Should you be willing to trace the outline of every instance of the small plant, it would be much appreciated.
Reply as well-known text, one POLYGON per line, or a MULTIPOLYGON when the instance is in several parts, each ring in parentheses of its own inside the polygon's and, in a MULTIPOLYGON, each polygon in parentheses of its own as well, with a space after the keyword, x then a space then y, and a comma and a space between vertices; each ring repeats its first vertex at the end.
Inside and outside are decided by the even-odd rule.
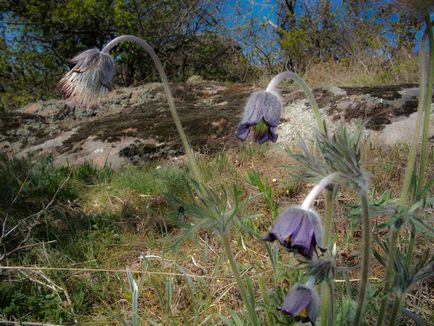
MULTIPOLYGON (((203 232, 214 235, 218 239, 246 311, 230 312, 233 321, 219 313, 218 319, 229 325, 237 324, 260 325, 266 320, 271 326, 287 320, 316 323, 319 315, 321 325, 349 324, 357 326, 367 324, 366 313, 369 307, 369 276, 372 253, 385 268, 383 290, 375 295, 381 302, 376 323, 380 326, 384 324, 390 299, 394 300, 389 320, 390 325, 396 325, 404 295, 413 285, 432 275, 433 261, 429 252, 418 260, 413 257, 416 233, 431 237, 433 233, 424 221, 424 208, 431 200, 429 190, 432 183, 425 180, 428 126, 431 106, 432 86, 434 75, 434 39, 430 15, 425 18, 427 28, 421 45, 421 90, 416 131, 410 152, 400 199, 396 200, 386 196, 380 201, 371 200, 369 175, 363 167, 361 151, 362 127, 351 134, 345 124, 330 134, 309 86, 296 74, 288 71, 280 73, 271 80, 266 90, 253 93, 248 100, 236 136, 244 142, 252 130, 254 142, 261 144, 278 139, 277 129, 284 106, 276 86, 284 79, 292 79, 303 89, 315 114, 318 131, 313 145, 302 139, 299 154, 288 150, 289 156, 299 162, 303 169, 297 176, 317 183, 299 206, 292 206, 278 213, 278 206, 272 197, 272 187, 261 179, 260 175, 254 172, 247 174, 248 182, 259 190, 260 194, 247 197, 236 183, 231 183, 215 186, 205 183, 179 119, 163 66, 147 42, 137 37, 128 35, 115 38, 100 51, 95 49, 85 51, 71 60, 76 66, 58 83, 64 93, 79 105, 94 106, 98 96, 106 94, 114 75, 114 61, 109 54, 110 50, 120 42, 126 41, 138 43, 150 54, 160 74, 168 100, 169 108, 185 150, 192 175, 184 177, 174 174, 165 179, 166 198, 179 210, 177 224, 184 230, 172 247, 177 250, 188 237, 194 237, 203 232), (238 261, 231 242, 235 231, 246 230, 255 237, 258 237, 244 222, 246 209, 251 201, 258 196, 263 196, 275 222, 263 240, 275 274, 290 270, 280 262, 278 249, 268 243, 277 240, 281 247, 295 254, 302 267, 298 269, 298 281, 293 284, 280 284, 278 275, 274 276, 273 291, 268 291, 265 278, 258 278, 258 286, 261 296, 257 297, 254 281, 246 272, 238 261), (349 191, 357 192, 358 204, 352 211, 361 220, 362 232, 359 286, 356 306, 350 289, 339 299, 334 290, 335 272, 341 267, 336 264, 336 247, 333 243, 332 224, 336 212, 334 204, 338 194, 349 191), (382 227, 387 228, 390 235, 387 243, 373 231, 371 219, 375 212, 381 212, 389 218, 382 227), (397 248, 401 229, 406 225, 411 229, 409 242, 405 251, 397 248), (325 191, 325 213, 323 218, 313 209, 316 198, 325 191), (420 131, 422 131, 422 145, 420 163, 416 169, 416 152, 420 131), (271 309, 277 300, 281 315, 274 314, 271 309), (307 283, 299 282, 306 277, 307 283), (375 248, 374 238, 379 250, 375 248)), ((165 285, 166 300, 159 292, 160 303, 173 319, 173 283, 171 278, 166 278, 165 285)), ((420 18, 421 8, 428 9, 432 6, 429 1, 396 1, 399 5, 412 7, 415 15, 420 18)), ((137 324, 138 288, 130 273, 128 279, 133 294, 132 323, 137 324)), ((86 181, 92 167, 82 167, 81 175, 86 181)), ((246 151, 248 159, 255 157, 246 151)))

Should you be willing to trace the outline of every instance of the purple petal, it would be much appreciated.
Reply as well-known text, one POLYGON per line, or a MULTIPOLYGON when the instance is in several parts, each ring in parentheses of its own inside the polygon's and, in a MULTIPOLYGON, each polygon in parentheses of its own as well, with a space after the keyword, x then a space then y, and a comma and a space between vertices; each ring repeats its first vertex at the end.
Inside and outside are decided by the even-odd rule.
POLYGON ((299 321, 306 322, 310 321, 314 326, 316 320, 319 300, 318 295, 315 290, 309 287, 302 285, 297 285, 291 288, 284 300, 284 302, 281 308, 281 311, 287 314, 292 316, 295 320, 299 321), (304 309, 308 310, 307 311, 307 318, 304 316, 300 316, 300 314, 304 309))
POLYGON ((237 129, 236 134, 236 136, 239 140, 244 141, 247 137, 250 131, 250 125, 248 124, 240 124, 237 129))
POLYGON ((80 71, 80 72, 84 71, 88 69, 92 66, 99 60, 99 56, 100 52, 98 49, 94 48, 95 49, 90 49, 82 52, 74 57, 74 58, 69 61, 74 64, 76 64, 75 65, 74 69, 80 71))
POLYGON ((302 220, 304 216, 304 210, 298 207, 290 207, 280 214, 275 224, 274 224, 269 232, 268 238, 271 239, 267 241, 273 241, 276 239, 284 246, 286 247, 285 240, 295 232, 297 231, 301 224, 302 220))
POLYGON ((294 317, 297 317, 303 309, 307 308, 311 302, 312 298, 311 290, 301 285, 297 285, 290 289, 284 300, 284 302, 281 308, 282 312, 283 312, 294 317))
POLYGON ((259 134, 255 133, 254 139, 254 143, 255 142, 259 144, 262 144, 268 141, 276 142, 278 137, 278 136, 275 132, 276 127, 270 127, 268 131, 269 132, 267 132, 263 134, 259 134))
POLYGON ((270 136, 270 140, 273 142, 276 142, 278 138, 278 134, 276 132, 277 127, 270 127, 269 132, 270 136))
POLYGON ((263 116, 263 112, 265 96, 265 92, 261 91, 252 93, 248 100, 244 110, 243 116, 240 124, 247 124, 250 126, 259 123, 263 116))
POLYGON ((269 132, 265 132, 264 134, 259 134, 255 133, 254 140, 255 143, 262 144, 268 141, 269 140, 271 140, 269 132))
POLYGON ((309 218, 308 213, 305 212, 304 218, 303 218, 300 226, 298 230, 292 234, 291 240, 291 246, 299 250, 304 256, 308 255, 311 259, 311 249, 313 252, 312 242, 313 238, 314 230, 313 226, 309 218))
POLYGON ((314 325, 317 318, 317 314, 319 309, 319 299, 318 295, 315 290, 314 292, 312 289, 311 293, 312 297, 311 296, 311 301, 307 307, 309 321, 314 325))
POLYGON ((280 99, 276 94, 269 92, 265 92, 264 107, 263 111, 264 119, 267 123, 268 124, 273 127, 277 127, 279 123, 282 110, 282 103, 280 99))
POLYGON ((106 86, 110 85, 112 81, 115 74, 115 68, 113 58, 108 54, 104 53, 100 53, 99 59, 100 61, 100 75, 101 73, 100 80, 101 84, 106 85, 106 86))
POLYGON ((314 236, 316 244, 322 249, 326 248, 324 243, 324 230, 321 219, 316 212, 312 211, 310 211, 309 217, 313 226, 314 232, 314 236))

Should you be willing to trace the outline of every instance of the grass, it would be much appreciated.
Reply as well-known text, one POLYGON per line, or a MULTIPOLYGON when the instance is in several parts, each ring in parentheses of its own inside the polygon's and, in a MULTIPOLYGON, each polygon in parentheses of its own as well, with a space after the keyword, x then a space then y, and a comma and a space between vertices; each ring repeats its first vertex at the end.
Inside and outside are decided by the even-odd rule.
MULTIPOLYGON (((160 162, 114 171, 108 167, 98 168, 86 163, 78 167, 53 168, 51 160, 10 160, 3 158, 1 162, 3 183, 1 202, 2 208, 15 221, 36 211, 41 211, 28 243, 33 245, 16 252, 2 261, 2 265, 44 266, 61 268, 66 270, 46 270, 0 271, 0 319, 12 321, 93 324, 120 324, 131 319, 131 307, 132 297, 126 273, 103 271, 131 269, 138 288, 138 320, 142 324, 176 325, 223 324, 220 314, 231 320, 242 319, 244 308, 219 242, 212 232, 202 232, 195 238, 183 243, 180 250, 173 252, 170 248, 180 231, 176 222, 179 212, 177 207, 166 201, 165 194, 170 193, 182 197, 187 193, 186 167, 182 162, 172 163, 160 162), (18 199, 11 205, 18 192, 18 199), (51 200, 51 206, 45 209, 51 200)), ((271 186, 271 196, 280 209, 300 202, 310 186, 289 177, 287 166, 292 164, 284 154, 270 145, 247 145, 241 149, 199 158, 199 166, 210 188, 218 190, 220 185, 235 183, 246 194, 258 194, 258 188, 248 180, 247 173, 255 170, 263 182, 271 186)), ((293 256, 280 251, 280 273, 274 278, 272 266, 262 243, 241 229, 235 228, 231 243, 242 273, 249 276, 254 286, 258 312, 263 323, 267 324, 269 310, 273 312, 281 322, 290 325, 291 321, 276 310, 287 289, 301 278, 303 273, 293 256)), ((371 181, 377 198, 386 190, 399 191, 405 166, 406 149, 396 148, 392 150, 373 149, 365 156, 366 166, 371 173, 371 181)), ((339 252, 337 257, 339 265, 356 266, 358 262, 359 225, 350 219, 351 205, 358 200, 350 194, 339 198, 339 215, 334 222, 334 232, 339 252)), ((259 233, 265 232, 272 223, 270 204, 265 198, 259 197, 250 203, 244 217, 251 227, 259 233)), ((411 308, 430 322, 434 321, 432 302, 429 298, 429 283, 423 283, 406 298, 411 308)), ((340 298, 346 293, 356 294, 358 282, 336 282, 336 296, 340 298)), ((338 306, 338 317, 343 323, 354 308, 354 301, 345 299, 338 306)), ((371 300, 367 316, 374 318, 380 302, 371 300)), ((357 270, 339 273, 336 277, 343 280, 357 277, 357 270)), ((381 278, 383 272, 378 264, 374 265, 370 275, 381 278)), ((373 280, 369 293, 372 297, 382 287, 373 280)), ((321 198, 315 205, 320 212, 325 208, 321 198)), ((8 245, 9 251, 19 239, 18 234, 8 245)), ((416 254, 427 245, 418 241, 416 254)), ((402 324, 411 325, 410 321, 402 316, 402 324)))
MULTIPOLYGON (((341 86, 372 86, 385 85, 408 84, 417 84, 419 80, 419 67, 418 58, 412 53, 403 51, 391 59, 387 59, 374 56, 369 56, 357 59, 353 58, 336 61, 334 60, 329 61, 313 62, 299 71, 295 71, 312 87, 341 86)), ((270 80, 270 72, 266 71, 258 78, 257 83, 263 87, 267 85, 270 80)), ((283 67, 276 67, 275 74, 281 71, 283 67)))

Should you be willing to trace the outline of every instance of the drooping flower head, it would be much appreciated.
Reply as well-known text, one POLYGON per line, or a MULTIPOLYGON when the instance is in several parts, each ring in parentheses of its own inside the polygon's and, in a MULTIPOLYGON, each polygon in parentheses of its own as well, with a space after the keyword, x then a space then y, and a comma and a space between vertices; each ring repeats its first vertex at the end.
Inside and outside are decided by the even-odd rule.
POLYGON ((306 258, 311 259, 315 246, 323 250, 323 241, 324 233, 321 218, 312 210, 295 206, 287 209, 279 216, 277 220, 263 240, 272 242, 278 240, 283 247, 290 251, 297 252, 306 258))
POLYGON ((70 62, 76 65, 59 81, 58 86, 65 96, 77 104, 86 107, 93 106, 98 102, 100 97, 106 95, 115 73, 114 62, 112 58, 109 54, 102 52, 97 49, 89 49, 75 56, 70 62))
POLYGON ((276 141, 278 137, 276 130, 279 123, 282 110, 282 103, 279 97, 275 93, 264 91, 259 91, 252 94, 249 98, 245 107, 242 119, 238 127, 236 134, 237 138, 243 141, 246 139, 250 132, 250 128, 252 128, 254 133, 254 142, 261 144, 267 141, 277 142, 276 141))
POLYGON ((311 322, 314 326, 317 316, 319 301, 318 295, 312 286, 298 284, 290 289, 284 300, 284 302, 280 309, 282 312, 293 317, 296 321, 307 322, 311 322))

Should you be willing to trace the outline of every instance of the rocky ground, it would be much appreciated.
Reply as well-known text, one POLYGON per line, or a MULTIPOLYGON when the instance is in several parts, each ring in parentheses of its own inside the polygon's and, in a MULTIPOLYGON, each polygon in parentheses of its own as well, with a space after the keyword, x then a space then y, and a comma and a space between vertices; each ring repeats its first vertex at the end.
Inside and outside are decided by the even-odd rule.
MULTIPOLYGON (((183 151, 167 106, 162 86, 158 83, 151 83, 142 86, 116 89, 105 98, 97 109, 84 109, 62 100, 33 103, 11 112, 0 112, 0 151, 12 156, 52 154, 56 163, 79 164, 88 159, 98 165, 110 164, 114 168, 130 163, 135 164, 165 157, 177 158, 182 155, 183 151)), ((417 106, 418 89, 413 85, 373 87, 328 87, 314 90, 315 96, 330 125, 335 126, 341 121, 352 123, 361 120, 365 122, 367 139, 377 145, 392 145, 409 141, 414 129, 417 106)), ((205 81, 196 77, 185 83, 172 85, 177 107, 184 127, 195 150, 207 153, 239 145, 234 136, 247 96, 256 88, 247 84, 233 84, 205 81)), ((289 92, 282 89, 282 96, 286 105, 279 131, 279 142, 293 142, 298 136, 311 137, 316 123, 302 91, 289 92)), ((434 116, 431 120, 430 138, 434 143, 434 116)))

